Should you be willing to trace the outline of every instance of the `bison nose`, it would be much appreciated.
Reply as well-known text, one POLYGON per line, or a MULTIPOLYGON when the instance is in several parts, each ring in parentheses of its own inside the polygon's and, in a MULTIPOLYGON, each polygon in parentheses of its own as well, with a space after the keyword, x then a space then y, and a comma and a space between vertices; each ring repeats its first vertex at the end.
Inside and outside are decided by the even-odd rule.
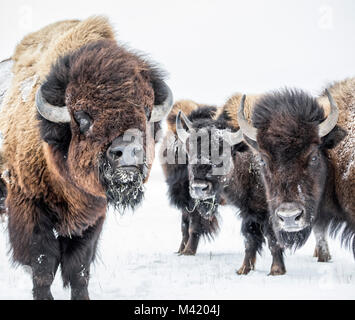
POLYGON ((108 159, 112 166, 117 167, 136 167, 141 163, 142 147, 129 141, 124 141, 122 136, 114 139, 110 146, 107 150, 106 155, 108 159))
POLYGON ((192 198, 197 199, 204 200, 212 197, 213 196, 212 189, 212 183, 208 181, 199 180, 195 180, 191 183, 190 188, 190 194, 192 198))
POLYGON ((282 227, 287 231, 297 231, 304 228, 305 224, 304 217, 304 211, 303 207, 302 207, 296 203, 283 203, 277 208, 276 213, 277 216, 282 227))

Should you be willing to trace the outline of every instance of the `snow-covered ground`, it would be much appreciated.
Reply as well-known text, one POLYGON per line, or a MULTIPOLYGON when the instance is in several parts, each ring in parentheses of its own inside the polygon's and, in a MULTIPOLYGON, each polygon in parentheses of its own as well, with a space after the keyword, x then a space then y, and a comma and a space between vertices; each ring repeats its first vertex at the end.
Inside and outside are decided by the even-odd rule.
MULTIPOLYGON (((313 235, 304 247, 293 254, 287 252, 286 259, 287 275, 273 277, 268 275, 271 262, 271 255, 266 247, 258 258, 255 271, 246 276, 238 276, 235 272, 242 264, 244 250, 242 237, 240 233, 240 220, 232 207, 221 208, 221 231, 213 242, 202 241, 196 256, 179 256, 174 253, 178 248, 180 241, 180 212, 169 205, 166 194, 167 190, 159 163, 156 160, 150 180, 146 186, 146 195, 144 203, 137 211, 120 216, 118 212, 110 211, 100 241, 98 258, 93 267, 89 289, 92 299, 355 299, 355 262, 350 252, 340 247, 339 241, 329 240, 332 259, 330 263, 319 263, 312 256, 315 243, 313 235)), ((32 283, 30 275, 21 268, 14 268, 9 261, 6 222, 0 226, 0 299, 31 299, 31 289, 32 283)), ((55 299, 70 299, 70 291, 62 287, 60 272, 58 272, 52 288, 55 299)))

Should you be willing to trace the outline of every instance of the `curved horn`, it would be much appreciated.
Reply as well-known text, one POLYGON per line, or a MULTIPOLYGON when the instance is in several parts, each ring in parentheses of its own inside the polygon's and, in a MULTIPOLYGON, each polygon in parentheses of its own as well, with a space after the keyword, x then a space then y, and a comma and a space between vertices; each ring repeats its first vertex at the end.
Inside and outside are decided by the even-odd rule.
POLYGON ((71 121, 70 113, 69 112, 66 106, 62 107, 53 106, 46 101, 42 95, 41 91, 41 87, 37 91, 35 99, 37 109, 40 115, 46 119, 46 120, 57 123, 67 123, 71 121))
POLYGON ((165 82, 163 82, 163 87, 167 94, 167 96, 165 100, 162 104, 158 105, 154 105, 151 115, 149 122, 157 122, 162 120, 170 111, 173 105, 173 95, 171 89, 167 86, 165 82))
POLYGON ((238 130, 237 132, 232 132, 225 130, 223 132, 223 139, 231 146, 235 145, 243 141, 243 135, 242 130, 238 130))
POLYGON ((331 108, 330 113, 326 119, 321 123, 319 125, 319 137, 322 137, 330 133, 337 123, 339 115, 339 111, 338 108, 329 91, 326 89, 325 91, 328 97, 330 104, 331 108))
POLYGON ((244 135, 253 140, 256 141, 257 131, 257 129, 250 125, 246 119, 244 115, 244 108, 246 96, 244 94, 241 100, 240 106, 237 113, 237 118, 240 129, 244 135))
POLYGON ((184 143, 185 143, 189 136, 189 134, 184 128, 182 123, 181 118, 182 117, 185 123, 189 130, 193 129, 192 128, 192 124, 191 122, 181 110, 180 110, 176 118, 176 131, 179 139, 184 143))

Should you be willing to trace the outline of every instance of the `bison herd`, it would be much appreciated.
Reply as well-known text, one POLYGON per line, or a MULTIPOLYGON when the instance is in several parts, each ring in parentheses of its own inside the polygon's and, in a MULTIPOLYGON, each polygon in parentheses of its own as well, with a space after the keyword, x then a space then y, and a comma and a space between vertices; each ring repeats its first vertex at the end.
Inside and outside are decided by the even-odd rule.
POLYGON ((172 92, 164 81, 164 72, 143 57, 116 42, 113 29, 105 17, 93 17, 82 21, 72 20, 55 23, 28 35, 18 44, 11 58, 0 63, 0 130, 2 134, 0 196, 0 213, 7 216, 11 252, 14 263, 28 266, 32 269, 33 299, 52 299, 51 285, 59 265, 65 286, 71 286, 71 299, 89 299, 88 287, 90 272, 108 206, 112 206, 121 211, 135 207, 143 201, 145 183, 148 179, 158 141, 166 118, 166 132, 161 144, 159 156, 168 187, 170 204, 181 210, 181 225, 182 239, 177 252, 182 255, 195 255, 201 235, 212 239, 218 229, 219 207, 227 204, 235 206, 242 220, 242 233, 245 238, 245 258, 237 274, 247 274, 255 267, 256 257, 266 240, 273 258, 270 275, 283 275, 286 271, 283 254, 285 248, 301 248, 313 230, 316 237, 315 255, 321 263, 331 260, 326 238, 329 230, 332 235, 342 232, 342 241, 355 252, 355 77, 329 85, 317 98, 299 89, 284 89, 257 95, 236 94, 220 107, 184 100, 173 103, 172 92))

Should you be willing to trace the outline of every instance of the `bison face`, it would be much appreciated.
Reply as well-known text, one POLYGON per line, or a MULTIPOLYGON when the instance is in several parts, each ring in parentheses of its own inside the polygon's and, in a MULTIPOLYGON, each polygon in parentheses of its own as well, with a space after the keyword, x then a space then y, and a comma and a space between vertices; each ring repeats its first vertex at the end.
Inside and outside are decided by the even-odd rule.
POLYGON ((261 171, 265 187, 270 216, 275 233, 280 243, 288 247, 296 248, 303 245, 310 234, 314 221, 318 218, 320 205, 327 183, 332 175, 326 149, 334 147, 344 136, 342 130, 335 126, 337 119, 337 108, 329 93, 329 99, 333 109, 325 121, 323 110, 313 98, 300 91, 286 91, 268 95, 258 101, 254 107, 253 121, 254 127, 250 126, 244 117, 243 102, 238 113, 238 119, 246 140, 256 153, 260 161, 261 171))
MULTIPOLYGON (((266 191, 266 195, 271 219, 274 230, 280 242, 287 247, 297 247, 302 246, 307 239, 311 231, 312 225, 317 217, 319 205, 326 180, 327 170, 327 160, 325 155, 319 148, 318 144, 313 144, 299 153, 290 153, 292 150, 271 150, 266 147, 269 143, 267 135, 258 140, 261 171, 266 191)), ((275 142, 280 145, 281 141, 275 142)))
POLYGON ((78 189, 96 196, 106 197, 108 202, 118 208, 134 207, 143 199, 143 183, 147 180, 154 156, 156 129, 160 129, 160 121, 169 111, 172 105, 172 93, 163 81, 159 72, 142 59, 118 46, 114 41, 100 41, 83 47, 70 55, 60 58, 53 67, 46 81, 37 92, 36 104, 41 122, 41 136, 47 144, 47 156, 53 170, 58 178, 74 184, 78 189))
POLYGON ((176 126, 179 139, 184 145, 188 160, 189 193, 194 202, 189 210, 197 210, 204 218, 209 219, 216 213, 218 204, 220 203, 223 190, 233 171, 233 160, 232 155, 234 145, 239 144, 242 138, 240 133, 236 132, 232 132, 222 126, 216 121, 211 119, 194 121, 193 123, 180 111, 176 120, 176 126), (183 127, 181 118, 182 116, 187 129, 183 127))

